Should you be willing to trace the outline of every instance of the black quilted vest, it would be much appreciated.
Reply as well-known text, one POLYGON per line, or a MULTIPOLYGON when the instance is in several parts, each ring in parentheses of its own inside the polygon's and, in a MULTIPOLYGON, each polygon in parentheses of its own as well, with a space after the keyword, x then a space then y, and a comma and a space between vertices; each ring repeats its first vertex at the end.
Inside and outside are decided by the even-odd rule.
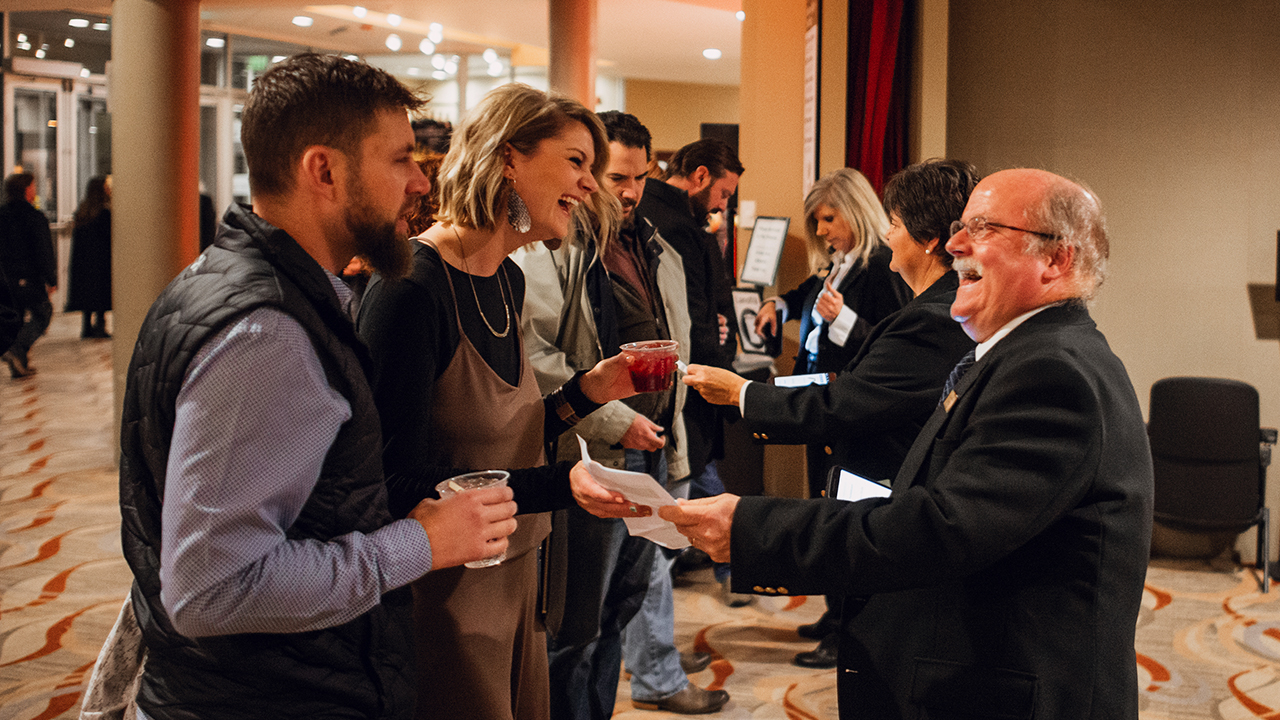
POLYGON ((353 418, 343 425, 324 462, 319 482, 287 536, 324 541, 353 531, 370 532, 390 522, 382 474, 380 425, 363 367, 367 356, 321 267, 286 234, 245 209, 235 205, 227 212, 216 242, 163 291, 144 321, 131 361, 122 420, 121 497, 123 552, 134 574, 133 603, 149 652, 138 703, 151 718, 398 718, 411 716, 414 705, 410 597, 407 587, 384 595, 379 606, 345 625, 295 634, 244 634, 192 639, 175 632, 161 603, 159 574, 161 501, 178 394, 188 363, 206 340, 255 307, 274 306, 296 319, 308 332, 330 383, 350 402, 353 418))

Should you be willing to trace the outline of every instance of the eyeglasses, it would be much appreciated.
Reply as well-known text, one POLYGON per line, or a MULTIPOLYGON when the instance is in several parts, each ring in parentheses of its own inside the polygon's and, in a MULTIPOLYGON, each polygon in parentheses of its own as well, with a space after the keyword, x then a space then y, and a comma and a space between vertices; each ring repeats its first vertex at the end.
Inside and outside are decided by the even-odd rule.
POLYGON ((1036 235, 1048 239, 1058 239, 1059 235, 1030 230, 988 221, 985 217, 976 217, 966 221, 954 221, 950 226, 951 237, 957 234, 962 230, 967 230, 968 234, 976 240, 982 239, 987 233, 991 232, 990 228, 1002 228, 1036 235))

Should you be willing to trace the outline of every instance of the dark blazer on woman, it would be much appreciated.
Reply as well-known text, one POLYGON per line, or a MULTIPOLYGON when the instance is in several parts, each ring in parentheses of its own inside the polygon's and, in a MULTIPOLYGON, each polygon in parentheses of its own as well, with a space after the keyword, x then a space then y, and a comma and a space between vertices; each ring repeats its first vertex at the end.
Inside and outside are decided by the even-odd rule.
POLYGON ((737 506, 731 535, 734 590, 783 594, 839 593, 871 596, 857 613, 845 609, 839 654, 838 688, 841 718, 1034 718, 1038 720, 1136 718, 1138 699, 1134 636, 1148 558, 1152 509, 1152 465, 1142 415, 1128 375, 1083 307, 1060 305, 1034 315, 998 343, 956 384, 957 400, 936 410, 911 448, 887 498, 855 502, 744 497, 737 506))
POLYGON ((786 306, 787 319, 800 319, 800 343, 794 373, 837 372, 844 368, 856 354, 873 327, 884 319, 904 306, 911 299, 911 291, 899 275, 888 268, 892 252, 883 245, 872 252, 867 264, 848 273, 835 289, 843 295, 844 304, 857 314, 857 320, 844 345, 840 346, 830 340, 826 322, 819 336, 819 348, 816 361, 812 361, 804 346, 806 338, 814 326, 812 311, 829 275, 834 269, 830 266, 821 273, 811 276, 795 289, 780 296, 786 306))
POLYGON ((809 443, 834 465, 840 465, 868 478, 880 480, 894 477, 908 449, 936 405, 939 393, 950 371, 975 344, 949 315, 958 284, 956 273, 950 271, 914 299, 873 328, 852 360, 824 386, 786 388, 753 382, 746 391, 744 422, 754 438, 765 442, 789 444, 809 443))

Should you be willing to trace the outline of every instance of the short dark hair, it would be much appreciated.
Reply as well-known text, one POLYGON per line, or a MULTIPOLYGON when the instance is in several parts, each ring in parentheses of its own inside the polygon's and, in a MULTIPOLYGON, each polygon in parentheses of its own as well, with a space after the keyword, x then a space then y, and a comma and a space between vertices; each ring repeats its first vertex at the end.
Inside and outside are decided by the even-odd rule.
POLYGON ((891 177, 884 187, 884 207, 889 215, 898 215, 909 235, 918 243, 923 244, 935 238, 939 239, 938 256, 949 268, 953 259, 945 250, 952 222, 960 220, 971 193, 981 178, 973 165, 965 161, 940 159, 936 158, 908 166, 891 177))
POLYGON ((688 144, 678 150, 668 163, 666 178, 685 178, 693 173, 701 166, 705 166, 713 178, 723 177, 728 171, 741 176, 744 171, 735 151, 726 143, 718 139, 708 138, 688 144))
POLYGON ((426 102, 383 70, 337 56, 303 53, 277 63, 256 79, 242 113, 241 140, 248 168, 251 192, 265 195, 280 195, 292 190, 294 167, 307 147, 319 145, 335 148, 349 155, 355 155, 360 143, 368 136, 379 112, 386 110, 415 110, 426 102))
POLYGON ((651 134, 648 130, 634 115, 618 111, 607 111, 597 113, 605 128, 609 142, 617 142, 626 147, 645 149, 647 161, 652 159, 651 141, 651 134))
POLYGON ((10 174, 5 180, 4 185, 5 203, 21 200, 25 201, 25 193, 28 187, 33 184, 35 180, 34 175, 24 172, 10 174))

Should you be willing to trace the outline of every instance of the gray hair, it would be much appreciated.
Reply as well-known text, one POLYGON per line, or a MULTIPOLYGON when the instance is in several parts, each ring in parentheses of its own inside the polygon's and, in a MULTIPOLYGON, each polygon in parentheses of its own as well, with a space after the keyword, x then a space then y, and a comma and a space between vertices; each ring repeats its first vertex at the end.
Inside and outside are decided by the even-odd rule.
POLYGON ((1054 237, 1050 238, 1028 234, 1027 252, 1049 256, 1065 246, 1075 249, 1071 269, 1076 285, 1076 297, 1086 301, 1092 299, 1105 279, 1109 254, 1109 239, 1100 203, 1093 192, 1081 184, 1061 178, 1050 186, 1039 205, 1028 209, 1027 215, 1054 237))

